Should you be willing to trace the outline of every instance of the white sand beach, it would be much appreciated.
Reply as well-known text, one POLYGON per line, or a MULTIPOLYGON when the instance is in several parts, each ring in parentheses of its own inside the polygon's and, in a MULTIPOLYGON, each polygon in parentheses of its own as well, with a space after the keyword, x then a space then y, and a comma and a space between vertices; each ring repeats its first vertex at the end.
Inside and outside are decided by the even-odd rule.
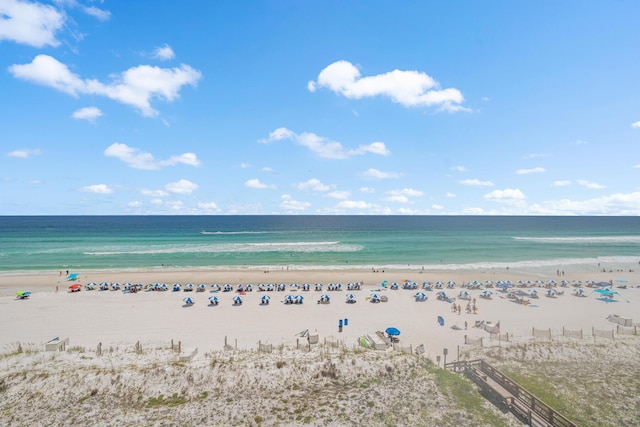
MULTIPOLYGON (((426 357, 434 358, 447 347, 451 352, 464 342, 464 336, 485 337, 487 332, 473 327, 477 321, 500 322, 502 332, 516 336, 529 336, 531 328, 572 329, 611 328, 606 316, 613 314, 640 320, 640 274, 632 272, 575 275, 565 280, 613 281, 614 289, 620 292, 614 302, 602 302, 591 288, 584 287, 586 298, 572 296, 573 287, 556 287, 565 293, 555 298, 545 297, 545 288, 531 284, 531 287, 539 291, 539 299, 531 299, 528 306, 515 303, 494 287, 492 300, 479 298, 480 290, 469 290, 470 298, 476 298, 477 315, 464 312, 468 301, 458 298, 464 282, 511 280, 515 285, 518 280, 541 280, 538 278, 509 273, 498 276, 492 273, 461 272, 454 275, 450 272, 420 274, 415 272, 374 273, 369 271, 282 271, 265 273, 263 271, 163 271, 126 273, 80 272, 77 283, 64 280, 64 277, 43 275, 0 276, 0 333, 3 345, 14 341, 43 342, 57 336, 69 337, 72 345, 95 346, 100 342, 104 344, 143 340, 165 342, 174 339, 205 351, 222 347, 225 338, 240 348, 255 348, 258 342, 277 344, 294 344, 300 330, 317 331, 321 338, 334 336, 348 343, 356 343, 358 337, 393 326, 401 331, 401 343, 414 346, 425 344, 426 357), (119 291, 86 291, 68 293, 68 285, 92 283, 167 283, 170 289, 173 283, 207 284, 206 292, 139 292, 130 294, 119 291), (461 314, 452 313, 452 304, 437 300, 435 291, 426 292, 428 301, 415 302, 415 290, 389 290, 389 284, 406 280, 415 281, 421 287, 422 282, 456 281, 455 289, 442 289, 462 307, 461 314), (233 306, 232 299, 236 292, 211 294, 210 283, 253 284, 253 292, 247 292, 241 306, 233 306), (257 283, 287 284, 286 292, 257 292, 257 283), (292 290, 290 284, 323 283, 323 292, 292 290), (304 304, 286 305, 281 302, 287 293, 305 296, 304 304), (373 304, 367 300, 373 292, 387 296, 388 302, 373 304), (15 301, 15 291, 24 290, 33 292, 29 300, 15 301), (342 291, 326 292, 328 283, 343 283, 342 291), (347 283, 364 282, 362 290, 346 291, 347 283), (316 304, 321 294, 327 293, 331 298, 331 304, 316 304), (358 301, 354 304, 345 304, 345 294, 353 293, 358 301), (208 296, 216 295, 221 300, 218 306, 209 306, 208 296), (190 296, 196 301, 192 307, 183 307, 183 297, 190 296), (271 296, 270 306, 259 305, 263 293, 271 296), (349 323, 338 333, 339 320, 349 323), (444 327, 437 323, 437 316, 444 317, 444 327), (615 286, 624 283, 628 289, 616 289, 615 286), (387 279, 387 289, 377 285, 387 279), (456 325, 462 329, 452 331, 451 326, 456 325)), ((544 280, 560 280, 556 276, 544 280)))
MULTIPOLYGON (((0 275, 0 345, 5 354, 15 352, 17 343, 26 348, 41 350, 44 343, 55 337, 70 340, 67 347, 95 352, 99 344, 118 353, 140 342, 143 349, 168 348, 171 341, 180 342, 185 355, 197 348, 197 355, 192 363, 205 365, 211 361, 205 355, 222 351, 225 343, 238 352, 249 352, 258 349, 258 342, 280 348, 296 349, 297 344, 307 345, 307 338, 298 334, 305 330, 318 335, 319 343, 339 341, 348 349, 358 349, 358 338, 393 326, 400 330, 399 345, 414 350, 424 345, 423 357, 435 362, 447 348, 449 362, 469 352, 471 346, 465 344, 465 336, 471 339, 483 338, 486 346, 496 346, 486 329, 475 327, 477 321, 483 321, 493 325, 500 321, 500 334, 509 334, 511 342, 528 342, 532 337, 532 328, 547 330, 554 336, 562 334, 563 328, 573 331, 583 330, 586 343, 609 342, 604 338, 589 338, 593 330, 614 332, 616 325, 607 319, 611 314, 640 321, 640 275, 634 272, 584 273, 561 278, 568 280, 611 281, 617 294, 608 302, 601 300, 593 288, 583 287, 586 297, 572 296, 574 286, 556 287, 562 294, 555 297, 545 297, 546 289, 540 285, 527 288, 539 290, 539 298, 529 298, 529 305, 518 304, 494 287, 492 299, 479 298, 480 289, 469 290, 470 297, 476 300, 477 314, 464 312, 467 302, 458 296, 464 285, 473 281, 528 280, 560 281, 560 277, 531 277, 515 272, 435 272, 309 271, 197 271, 96 272, 79 273, 79 283, 168 283, 170 290, 165 292, 80 291, 68 292, 69 281, 57 274, 17 275, 0 275), (404 280, 414 281, 421 287, 422 282, 456 281, 455 288, 443 290, 462 307, 461 314, 452 313, 452 303, 438 300, 435 291, 425 291, 429 299, 418 302, 414 297, 416 290, 401 289, 404 280), (253 284, 253 291, 243 294, 243 305, 233 306, 232 299, 237 292, 211 292, 211 283, 253 284), (205 292, 171 292, 172 283, 208 284, 205 292), (258 292, 258 283, 283 283, 288 286, 284 292, 258 292), (284 305, 285 295, 304 295, 304 304, 284 305), (294 290, 288 284, 312 283, 311 291, 294 290), (387 297, 388 302, 372 303, 368 300, 374 292, 387 297), (30 298, 19 301, 14 294, 17 290, 32 291, 30 298), (343 290, 326 292, 328 283, 343 283, 343 290), (346 291, 346 284, 364 282, 362 290, 346 291), (324 292, 332 298, 330 304, 318 304, 317 300, 324 292), (260 305, 260 297, 267 294, 272 297, 269 305, 260 305), (357 303, 344 303, 347 293, 355 294, 357 303), (208 297, 216 295, 220 305, 209 306, 208 297), (196 301, 187 308, 182 301, 188 295, 196 301), (314 291, 315 282, 324 284, 323 292, 314 291), (400 290, 389 289, 392 282, 400 283, 400 290), (438 315, 444 319, 444 325, 437 324, 438 315), (388 282, 386 289, 379 285, 384 279, 388 282)), ((151 364, 177 356, 161 351, 157 354, 146 353, 151 364)), ((141 363, 121 356, 128 363, 141 363)))

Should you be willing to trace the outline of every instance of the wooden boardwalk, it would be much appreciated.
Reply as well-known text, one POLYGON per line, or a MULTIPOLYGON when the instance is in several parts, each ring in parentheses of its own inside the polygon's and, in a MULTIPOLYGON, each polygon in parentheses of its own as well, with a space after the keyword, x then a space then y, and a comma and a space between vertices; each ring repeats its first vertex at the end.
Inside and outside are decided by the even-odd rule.
POLYGON ((463 372, 480 387, 484 395, 507 408, 529 426, 538 427, 578 427, 578 425, 568 419, 557 411, 546 404, 498 370, 484 361, 479 359, 470 361, 463 361, 447 363, 444 368, 457 372, 463 372))

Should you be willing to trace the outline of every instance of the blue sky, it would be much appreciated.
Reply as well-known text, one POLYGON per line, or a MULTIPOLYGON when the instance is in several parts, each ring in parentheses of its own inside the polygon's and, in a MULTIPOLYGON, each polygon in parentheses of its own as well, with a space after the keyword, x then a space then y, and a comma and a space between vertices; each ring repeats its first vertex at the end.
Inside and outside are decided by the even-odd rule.
POLYGON ((640 3, 635 1, 401 1, 118 1, 64 0, 46 1, 0 0, 0 173, 1 215, 115 214, 409 214, 432 215, 640 215, 640 3))

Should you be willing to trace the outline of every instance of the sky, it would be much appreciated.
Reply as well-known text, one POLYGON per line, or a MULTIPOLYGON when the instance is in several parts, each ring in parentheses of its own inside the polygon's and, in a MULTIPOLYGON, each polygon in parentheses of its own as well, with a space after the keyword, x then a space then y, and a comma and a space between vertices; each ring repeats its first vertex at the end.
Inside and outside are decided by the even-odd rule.
POLYGON ((240 214, 521 215, 640 215, 640 1, 474 1, 284 0, 244 1, 0 0, 0 215, 145 215, 240 214))

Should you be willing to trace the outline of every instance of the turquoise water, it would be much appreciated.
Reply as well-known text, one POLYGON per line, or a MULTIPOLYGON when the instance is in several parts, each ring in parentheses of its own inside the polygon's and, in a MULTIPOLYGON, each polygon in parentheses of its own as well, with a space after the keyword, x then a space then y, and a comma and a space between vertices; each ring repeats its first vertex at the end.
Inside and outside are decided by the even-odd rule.
POLYGON ((253 268, 342 269, 346 268, 479 269, 497 268, 546 269, 635 269, 640 267, 640 217, 493 217, 442 216, 56 216, 30 216, 26 217, 0 217, 0 273, 68 270, 128 270, 158 268, 253 268))

